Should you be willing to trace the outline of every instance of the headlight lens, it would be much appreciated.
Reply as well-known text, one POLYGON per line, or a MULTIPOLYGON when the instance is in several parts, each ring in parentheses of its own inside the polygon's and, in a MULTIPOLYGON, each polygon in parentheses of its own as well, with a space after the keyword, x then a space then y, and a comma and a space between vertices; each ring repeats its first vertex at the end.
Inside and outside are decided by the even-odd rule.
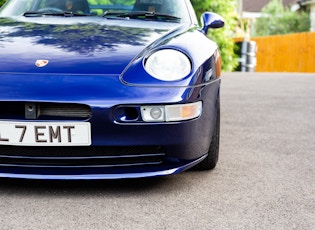
POLYGON ((146 60, 145 65, 145 70, 152 76, 157 79, 164 81, 173 81, 182 79, 188 75, 191 71, 191 63, 188 57, 184 54, 176 50, 168 49, 164 49, 166 50, 161 50, 154 53, 146 60))

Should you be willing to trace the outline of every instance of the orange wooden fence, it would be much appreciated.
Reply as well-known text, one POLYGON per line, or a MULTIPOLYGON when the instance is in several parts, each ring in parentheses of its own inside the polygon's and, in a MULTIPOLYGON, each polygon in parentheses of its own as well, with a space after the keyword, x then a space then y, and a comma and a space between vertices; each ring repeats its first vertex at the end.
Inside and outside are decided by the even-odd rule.
POLYGON ((257 37, 250 39, 257 42, 257 63, 256 72, 315 72, 315 32, 308 32, 304 33, 293 34, 283 35, 270 36, 262 37, 257 37))

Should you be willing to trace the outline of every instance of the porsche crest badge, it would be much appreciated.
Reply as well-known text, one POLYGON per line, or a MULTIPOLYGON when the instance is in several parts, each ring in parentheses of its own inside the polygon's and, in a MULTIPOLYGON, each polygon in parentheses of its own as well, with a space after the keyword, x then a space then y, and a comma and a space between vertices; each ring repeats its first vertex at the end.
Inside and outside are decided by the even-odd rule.
POLYGON ((36 60, 35 65, 38 67, 42 67, 46 66, 49 62, 48 60, 36 60))

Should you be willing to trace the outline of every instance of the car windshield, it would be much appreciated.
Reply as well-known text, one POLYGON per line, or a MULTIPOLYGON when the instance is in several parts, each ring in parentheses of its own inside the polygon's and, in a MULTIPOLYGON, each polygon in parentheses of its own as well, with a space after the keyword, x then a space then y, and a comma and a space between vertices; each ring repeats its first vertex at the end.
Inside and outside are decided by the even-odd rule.
POLYGON ((189 11, 184 0, 8 0, 4 6, 0 9, 0 17, 5 17, 22 16, 27 17, 56 16, 98 16, 108 18, 122 18, 148 20, 160 20, 179 22, 185 22, 190 20, 189 11))

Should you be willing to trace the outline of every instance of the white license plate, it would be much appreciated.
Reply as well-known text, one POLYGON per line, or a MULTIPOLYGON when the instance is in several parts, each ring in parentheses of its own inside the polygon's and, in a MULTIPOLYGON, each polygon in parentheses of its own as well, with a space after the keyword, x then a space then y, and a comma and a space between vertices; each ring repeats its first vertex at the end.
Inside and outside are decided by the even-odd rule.
POLYGON ((14 122, 0 121, 0 145, 10 145, 33 146, 86 146, 91 145, 91 128, 90 123, 86 122, 14 122))

